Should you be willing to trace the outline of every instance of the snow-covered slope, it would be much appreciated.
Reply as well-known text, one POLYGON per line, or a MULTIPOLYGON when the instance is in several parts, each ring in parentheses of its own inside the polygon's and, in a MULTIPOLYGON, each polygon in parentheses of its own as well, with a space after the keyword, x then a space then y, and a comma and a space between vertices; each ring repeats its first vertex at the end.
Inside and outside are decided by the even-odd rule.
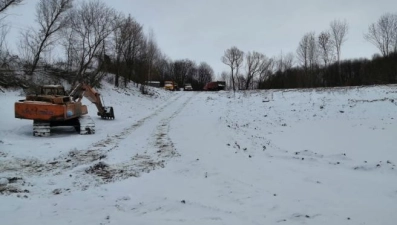
POLYGON ((396 132, 397 92, 395 86, 360 87, 348 88, 237 92, 170 92, 154 89, 155 96, 143 96, 136 88, 116 89, 106 83, 100 91, 106 104, 115 107, 116 120, 112 121, 102 120, 96 116, 96 108, 88 101, 90 115, 95 119, 97 133, 93 135, 81 136, 68 129, 54 129, 50 138, 32 137, 32 121, 14 119, 13 103, 22 97, 16 92, 0 93, 0 201, 0 213, 2 224, 110 224, 388 224, 394 224, 397 218, 397 169, 396 132))

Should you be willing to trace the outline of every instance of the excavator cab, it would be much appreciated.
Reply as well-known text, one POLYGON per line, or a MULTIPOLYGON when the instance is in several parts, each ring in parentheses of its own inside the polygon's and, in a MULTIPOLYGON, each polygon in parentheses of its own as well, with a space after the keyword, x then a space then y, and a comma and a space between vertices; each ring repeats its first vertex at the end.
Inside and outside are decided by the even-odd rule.
POLYGON ((66 93, 64 87, 60 85, 45 85, 41 87, 40 94, 43 95, 53 95, 66 96, 66 93))

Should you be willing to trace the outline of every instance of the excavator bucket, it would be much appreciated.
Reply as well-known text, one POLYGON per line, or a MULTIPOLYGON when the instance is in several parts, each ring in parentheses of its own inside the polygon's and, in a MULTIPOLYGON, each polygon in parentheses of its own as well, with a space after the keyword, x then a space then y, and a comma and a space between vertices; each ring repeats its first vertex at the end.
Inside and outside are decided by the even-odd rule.
POLYGON ((101 118, 106 119, 115 119, 114 112, 114 111, 113 107, 109 106, 105 106, 101 112, 98 112, 98 116, 101 116, 101 118))

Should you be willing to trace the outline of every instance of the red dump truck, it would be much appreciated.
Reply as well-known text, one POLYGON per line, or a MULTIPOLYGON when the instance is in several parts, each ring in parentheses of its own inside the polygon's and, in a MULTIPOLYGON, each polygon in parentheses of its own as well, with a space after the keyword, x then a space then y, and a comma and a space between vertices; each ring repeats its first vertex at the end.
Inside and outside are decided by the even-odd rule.
POLYGON ((214 91, 225 90, 226 85, 225 81, 216 81, 214 82, 210 82, 205 85, 203 89, 206 91, 214 91))

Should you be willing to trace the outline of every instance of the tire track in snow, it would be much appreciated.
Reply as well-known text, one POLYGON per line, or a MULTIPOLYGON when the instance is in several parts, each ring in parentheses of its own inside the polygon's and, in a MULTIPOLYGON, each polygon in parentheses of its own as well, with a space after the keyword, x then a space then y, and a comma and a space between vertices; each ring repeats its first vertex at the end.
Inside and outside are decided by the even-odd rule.
MULTIPOLYGON (((178 155, 171 140, 168 136, 169 122, 179 114, 194 95, 191 96, 179 106, 176 110, 172 111, 171 115, 161 119, 155 131, 157 141, 154 145, 158 150, 154 160, 152 155, 142 154, 137 154, 128 161, 116 164, 109 165, 103 162, 107 157, 108 153, 118 148, 120 143, 140 128, 154 120, 166 110, 173 106, 184 94, 179 94, 168 100, 159 108, 149 115, 137 121, 129 127, 124 129, 119 133, 105 138, 92 144, 90 148, 79 150, 73 150, 65 154, 59 156, 50 161, 43 162, 38 159, 19 159, 15 158, 11 160, 0 163, 0 174, 4 177, 17 177, 19 182, 13 186, 20 186, 21 191, 26 188, 32 186, 29 182, 25 181, 26 177, 35 177, 51 179, 54 176, 65 176, 73 188, 85 190, 94 184, 96 185, 124 179, 131 177, 137 177, 143 172, 149 172, 159 167, 164 167, 165 158, 173 157, 178 155), (84 170, 80 168, 85 167, 92 165, 84 170)), ((65 188, 63 189, 57 189, 56 193, 62 193, 62 190, 69 192, 71 188, 65 188)), ((9 194, 13 192, 7 193, 7 190, 3 190, 3 194, 9 194)))
POLYGON ((180 114, 180 113, 192 99, 193 97, 197 95, 197 93, 194 94, 196 95, 193 95, 184 102, 171 116, 160 121, 160 123, 157 127, 157 129, 155 133, 156 142, 156 146, 159 150, 156 152, 162 157, 168 157, 179 156, 179 154, 176 150, 174 146, 174 144, 169 136, 170 124, 170 123, 176 116, 180 114))
POLYGON ((145 124, 146 121, 158 115, 164 111, 168 106, 174 102, 176 102, 183 95, 177 95, 175 98, 168 101, 162 106, 156 110, 151 114, 139 120, 135 123, 129 127, 124 129, 123 131, 115 135, 110 136, 93 144, 93 147, 106 147, 111 144, 111 147, 109 147, 108 151, 110 151, 118 147, 118 143, 122 140, 123 140, 134 131, 140 127, 145 124))
MULTIPOLYGON (((98 163, 88 169, 88 173, 96 175, 91 182, 96 185, 126 179, 130 177, 137 177, 142 173, 147 173, 158 168, 164 168, 167 159, 179 156, 179 154, 174 146, 174 144, 168 134, 170 129, 170 123, 186 106, 196 94, 189 96, 176 110, 172 110, 171 114, 166 116, 155 123, 154 132, 148 133, 152 140, 147 143, 152 146, 148 149, 152 149, 152 152, 145 151, 141 153, 136 153, 131 160, 125 161, 121 163, 112 164, 98 163)), ((85 181, 88 179, 80 179, 85 181)))

